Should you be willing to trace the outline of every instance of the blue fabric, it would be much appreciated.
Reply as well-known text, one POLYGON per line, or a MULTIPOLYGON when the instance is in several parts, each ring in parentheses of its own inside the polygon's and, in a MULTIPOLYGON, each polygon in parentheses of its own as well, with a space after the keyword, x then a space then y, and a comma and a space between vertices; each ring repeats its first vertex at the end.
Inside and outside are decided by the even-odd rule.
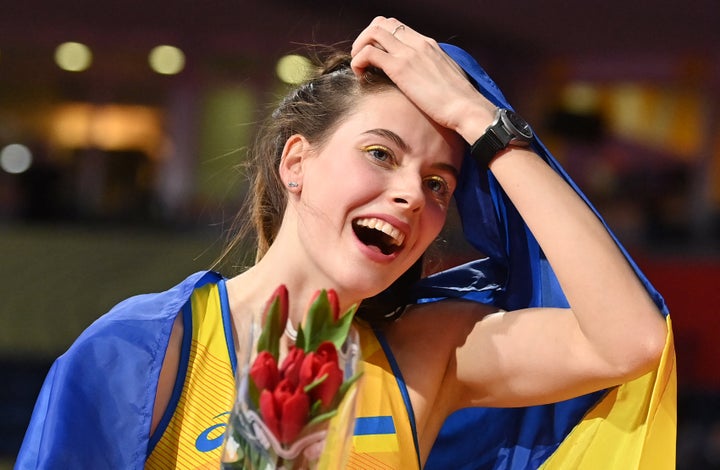
MULTIPOLYGON (((424 279, 417 287, 418 302, 428 302, 450 297, 457 297, 491 304, 507 310, 539 306, 564 307, 568 304, 551 267, 528 228, 491 173, 485 168, 480 169, 468 152, 465 157, 463 170, 455 195, 466 240, 487 257, 424 279)), ((545 461, 586 413, 606 392, 601 391, 559 403, 535 407, 506 409, 470 408, 457 412, 446 421, 427 461, 425 469, 525 469, 536 468, 545 461)), ((470 55, 456 46, 441 44, 442 48, 464 69, 479 91, 498 107, 512 108, 494 82, 470 55)), ((536 138, 532 145, 533 150, 570 184, 596 214, 597 212, 540 141, 536 138)), ((661 311, 668 314, 665 303, 618 241, 619 247, 661 311)))
POLYGON ((147 294, 131 298, 119 304, 84 331, 67 352, 55 361, 43 385, 15 465, 15 469, 143 469, 148 450, 149 434, 156 388, 174 320, 190 297, 194 288, 221 279, 216 273, 198 272, 175 287, 160 294, 147 294))

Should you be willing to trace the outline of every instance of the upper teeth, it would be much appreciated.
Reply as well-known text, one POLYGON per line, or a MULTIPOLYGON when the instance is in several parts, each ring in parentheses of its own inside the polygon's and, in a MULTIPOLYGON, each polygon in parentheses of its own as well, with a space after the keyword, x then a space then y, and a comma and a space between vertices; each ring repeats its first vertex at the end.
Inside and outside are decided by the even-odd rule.
POLYGON ((405 236, 401 231, 387 222, 376 218, 362 218, 356 221, 356 225, 362 226, 380 231, 391 237, 393 244, 400 246, 404 242, 405 236))

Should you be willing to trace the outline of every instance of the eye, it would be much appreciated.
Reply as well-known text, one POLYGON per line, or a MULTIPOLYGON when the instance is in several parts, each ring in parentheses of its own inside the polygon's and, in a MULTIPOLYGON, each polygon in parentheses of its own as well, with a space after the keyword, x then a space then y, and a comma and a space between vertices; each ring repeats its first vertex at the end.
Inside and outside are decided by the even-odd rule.
POLYGON ((372 159, 382 163, 391 163, 394 158, 392 152, 387 148, 383 146, 377 145, 370 145, 372 146, 363 147, 362 150, 369 155, 372 159))
POLYGON ((432 192, 438 196, 444 199, 448 197, 451 192, 450 186, 444 178, 437 176, 432 176, 424 179, 425 186, 432 192))

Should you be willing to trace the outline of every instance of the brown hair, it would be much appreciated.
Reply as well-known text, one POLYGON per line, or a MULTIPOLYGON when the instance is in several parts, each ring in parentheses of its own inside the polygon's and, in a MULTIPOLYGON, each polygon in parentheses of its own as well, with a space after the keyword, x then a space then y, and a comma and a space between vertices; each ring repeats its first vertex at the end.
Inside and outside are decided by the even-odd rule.
POLYGON ((303 135, 313 146, 322 146, 337 127, 351 112, 360 97, 395 87, 394 83, 380 70, 371 68, 359 77, 350 69, 350 54, 332 50, 324 53, 325 58, 314 57, 316 64, 313 77, 290 92, 260 127, 247 161, 247 170, 250 181, 250 190, 243 209, 238 215, 235 225, 234 235, 223 252, 221 259, 239 246, 254 232, 256 239, 256 262, 264 256, 277 235, 287 203, 287 190, 281 181, 278 169, 284 146, 288 138, 295 134, 303 135))

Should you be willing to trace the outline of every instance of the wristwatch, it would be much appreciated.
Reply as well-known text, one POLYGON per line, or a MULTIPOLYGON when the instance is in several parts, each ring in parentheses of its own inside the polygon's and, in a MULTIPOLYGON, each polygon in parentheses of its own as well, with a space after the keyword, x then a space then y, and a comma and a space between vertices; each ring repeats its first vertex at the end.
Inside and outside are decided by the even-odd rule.
POLYGON ((504 108, 498 108, 496 111, 495 119, 485 132, 471 147, 470 152, 473 157, 486 167, 496 154, 510 145, 524 146, 528 146, 534 137, 534 134, 529 124, 517 114, 511 110, 504 108))

